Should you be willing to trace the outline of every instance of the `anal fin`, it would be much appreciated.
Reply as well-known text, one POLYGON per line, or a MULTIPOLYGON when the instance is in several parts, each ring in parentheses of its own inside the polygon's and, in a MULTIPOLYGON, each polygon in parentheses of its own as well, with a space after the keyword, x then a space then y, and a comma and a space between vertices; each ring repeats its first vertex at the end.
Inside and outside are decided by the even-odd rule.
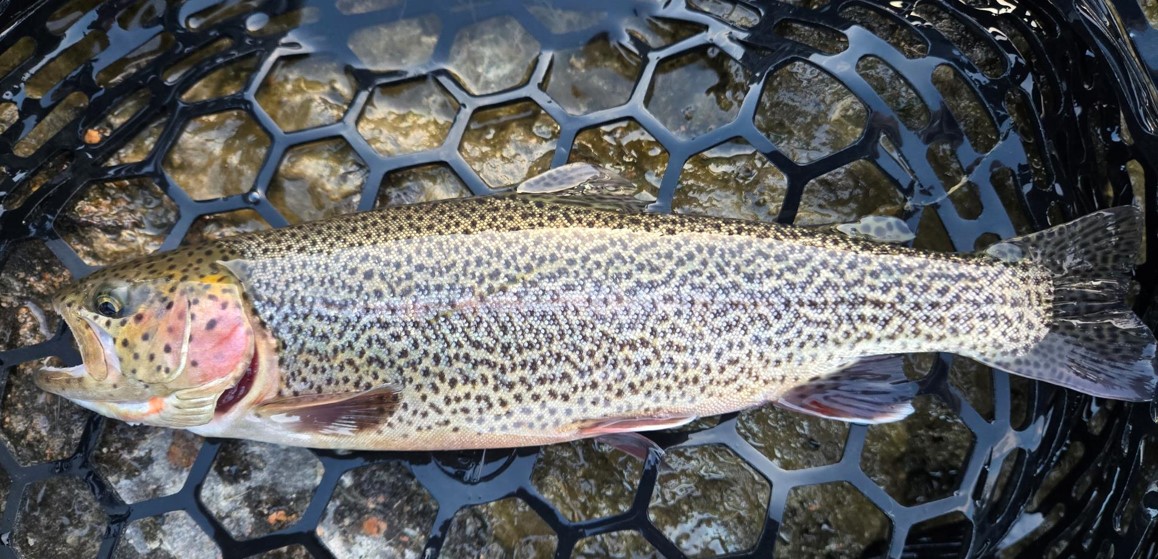
POLYGON ((606 444, 638 459, 645 460, 652 451, 661 457, 664 453, 662 449, 652 441, 637 431, 643 431, 667 429, 682 426, 696 419, 695 416, 672 415, 672 416, 638 417, 616 417, 591 420, 580 423, 578 430, 583 437, 595 437, 596 441, 606 444))
POLYGON ((653 452, 662 457, 665 453, 656 443, 644 436, 636 432, 622 432, 596 436, 596 441, 607 445, 633 457, 642 461, 647 459, 648 455, 653 452))
POLYGON ((914 411, 911 402, 917 393, 918 385, 904 376, 902 356, 898 355, 884 355, 862 358, 834 372, 794 387, 782 394, 775 403, 778 407, 824 418, 863 424, 871 424, 891 422, 902 420, 914 411))
POLYGON ((253 412, 257 417, 274 422, 299 432, 329 435, 354 435, 363 430, 379 425, 394 413, 400 400, 400 388, 395 386, 382 386, 367 391, 352 393, 321 394, 282 398, 268 402, 256 407, 253 412))

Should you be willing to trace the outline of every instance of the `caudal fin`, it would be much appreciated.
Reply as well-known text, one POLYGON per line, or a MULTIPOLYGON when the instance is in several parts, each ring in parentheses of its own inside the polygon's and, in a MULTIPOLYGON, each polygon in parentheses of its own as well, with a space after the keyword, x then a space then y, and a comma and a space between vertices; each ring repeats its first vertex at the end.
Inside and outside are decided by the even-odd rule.
POLYGON ((1124 303, 1130 276, 1141 244, 1143 221, 1140 211, 1128 206, 1103 210, 1047 230, 998 243, 985 251, 991 256, 1007 261, 1028 260, 1042 265, 1053 273, 1053 320, 1048 335, 1029 352, 983 360, 990 365, 1014 374, 1059 385, 1094 396, 1127 401, 1150 401, 1155 396, 1157 343, 1153 334, 1124 303))

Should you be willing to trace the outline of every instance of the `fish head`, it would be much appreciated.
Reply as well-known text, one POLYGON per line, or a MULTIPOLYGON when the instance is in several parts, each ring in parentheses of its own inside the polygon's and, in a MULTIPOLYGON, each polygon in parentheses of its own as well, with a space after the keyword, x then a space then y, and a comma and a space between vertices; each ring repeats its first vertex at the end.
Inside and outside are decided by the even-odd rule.
POLYGON ((130 422, 172 427, 188 427, 213 421, 218 398, 240 382, 256 359, 255 336, 238 281, 217 263, 179 254, 159 255, 160 260, 138 260, 103 269, 71 285, 55 296, 53 306, 73 332, 83 364, 67 368, 44 366, 34 375, 37 386, 99 413, 130 422))

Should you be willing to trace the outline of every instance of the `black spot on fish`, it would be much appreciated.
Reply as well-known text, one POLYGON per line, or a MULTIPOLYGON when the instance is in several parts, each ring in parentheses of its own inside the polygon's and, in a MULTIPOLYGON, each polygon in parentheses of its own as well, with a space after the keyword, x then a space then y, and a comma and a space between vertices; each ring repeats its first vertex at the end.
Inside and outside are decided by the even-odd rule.
POLYGON ((206 323, 205 330, 208 331, 212 330, 216 327, 217 323, 217 320, 215 319, 211 319, 206 323))
POLYGON ((143 332, 141 336, 142 341, 149 341, 151 337, 151 334, 147 332, 143 332))

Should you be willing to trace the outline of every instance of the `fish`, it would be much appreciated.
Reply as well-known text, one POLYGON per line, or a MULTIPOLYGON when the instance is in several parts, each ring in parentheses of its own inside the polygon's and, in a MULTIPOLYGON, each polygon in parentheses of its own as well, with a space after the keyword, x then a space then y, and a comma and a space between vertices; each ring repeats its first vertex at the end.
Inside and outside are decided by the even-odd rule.
POLYGON ((913 236, 900 219, 882 217, 829 227, 807 227, 650 211, 632 183, 600 167, 573 163, 531 178, 509 193, 393 207, 211 241, 108 266, 66 287, 52 302, 73 333, 83 362, 73 367, 43 366, 33 374, 38 387, 106 416, 133 423, 187 429, 202 436, 249 439, 286 445, 349 450, 451 450, 534 446, 594 437, 637 455, 654 447, 640 432, 678 427, 699 418, 769 405, 862 425, 898 421, 911 414, 919 385, 903 373, 904 354, 947 351, 1001 370, 1101 398, 1149 402, 1155 394, 1156 340, 1125 302, 1142 239, 1142 215, 1132 206, 1105 209, 1040 232, 1008 239, 973 254, 921 252, 903 244, 913 236))

